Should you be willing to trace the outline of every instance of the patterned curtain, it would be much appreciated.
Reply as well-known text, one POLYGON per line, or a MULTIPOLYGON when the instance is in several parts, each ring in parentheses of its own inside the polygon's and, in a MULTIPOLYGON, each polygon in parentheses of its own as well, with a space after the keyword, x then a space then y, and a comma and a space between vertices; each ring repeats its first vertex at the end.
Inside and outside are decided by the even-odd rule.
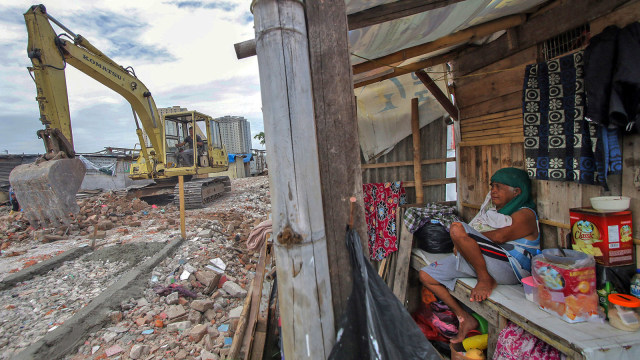
POLYGON ((523 108, 526 166, 530 179, 572 181, 593 185, 596 169, 594 154, 594 147, 596 139, 596 127, 584 119, 584 99, 583 50, 561 58, 527 66, 525 72, 523 99, 523 108))

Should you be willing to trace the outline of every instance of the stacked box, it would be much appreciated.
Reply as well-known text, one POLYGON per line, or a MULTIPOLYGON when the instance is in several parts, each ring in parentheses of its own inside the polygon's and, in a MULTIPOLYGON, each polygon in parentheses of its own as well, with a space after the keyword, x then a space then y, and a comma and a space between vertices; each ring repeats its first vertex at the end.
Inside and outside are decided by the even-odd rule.
POLYGON ((570 209, 570 222, 572 234, 572 249, 583 252, 594 256, 596 262, 605 266, 611 266, 628 265, 633 263, 632 219, 631 212, 627 210, 616 212, 602 212, 589 207, 570 209))

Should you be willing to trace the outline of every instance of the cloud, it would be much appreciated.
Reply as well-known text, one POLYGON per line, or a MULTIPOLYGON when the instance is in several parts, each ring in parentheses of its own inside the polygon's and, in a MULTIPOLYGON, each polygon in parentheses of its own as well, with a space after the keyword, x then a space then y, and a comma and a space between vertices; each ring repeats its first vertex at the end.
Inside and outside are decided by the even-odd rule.
MULTIPOLYGON (((207 1, 192 1, 122 0, 69 2, 65 0, 47 0, 47 11, 71 30, 89 40, 93 45, 123 66, 133 66, 138 77, 151 91, 158 107, 178 105, 203 112, 215 117, 227 115, 245 116, 251 123, 252 134, 256 129, 263 129, 257 58, 236 60, 233 44, 254 38, 253 19, 246 0, 207 1)), ((35 137, 35 130, 42 128, 37 107, 35 86, 26 69, 31 63, 26 54, 27 34, 22 14, 32 5, 32 1, 10 0, 0 3, 0 60, 4 64, 0 69, 0 105, 3 109, 0 119, 0 133, 13 135, 4 139, 2 148, 17 153, 35 153, 43 151, 42 141, 35 137)), ((98 151, 107 146, 132 147, 137 141, 130 105, 118 94, 71 66, 65 71, 75 145, 80 152, 98 151)), ((55 32, 63 31, 54 25, 55 32)))

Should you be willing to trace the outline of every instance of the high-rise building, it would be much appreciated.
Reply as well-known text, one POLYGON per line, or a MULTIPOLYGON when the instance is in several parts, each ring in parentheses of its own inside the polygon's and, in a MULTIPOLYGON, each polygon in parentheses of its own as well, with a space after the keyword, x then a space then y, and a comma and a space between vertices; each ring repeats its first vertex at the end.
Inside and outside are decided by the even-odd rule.
POLYGON ((220 130, 222 138, 222 141, 226 148, 228 153, 241 153, 246 154, 251 152, 251 139, 250 122, 242 116, 225 116, 216 119, 220 126, 220 130))

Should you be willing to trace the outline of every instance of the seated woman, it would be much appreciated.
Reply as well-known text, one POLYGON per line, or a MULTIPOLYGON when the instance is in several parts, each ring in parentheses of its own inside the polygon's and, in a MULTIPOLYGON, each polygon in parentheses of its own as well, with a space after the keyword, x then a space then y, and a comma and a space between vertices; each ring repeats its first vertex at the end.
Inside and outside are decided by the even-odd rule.
POLYGON ((491 178, 490 201, 486 201, 478 215, 470 223, 485 231, 480 233, 471 226, 463 223, 453 223, 450 228, 450 234, 454 244, 454 254, 421 269, 420 274, 420 281, 441 300, 447 304, 458 317, 460 324, 458 335, 450 342, 461 342, 469 331, 476 328, 478 324, 474 317, 465 311, 447 289, 453 290, 458 277, 477 277, 477 284, 471 292, 470 301, 484 301, 498 284, 517 284, 522 277, 529 276, 531 268, 531 258, 539 247, 540 239, 535 205, 531 197, 531 184, 527 174, 524 170, 513 168, 504 168, 497 171, 491 178), (489 215, 486 206, 494 206, 498 214, 489 215), (493 219, 490 224, 480 224, 485 219, 493 219))

